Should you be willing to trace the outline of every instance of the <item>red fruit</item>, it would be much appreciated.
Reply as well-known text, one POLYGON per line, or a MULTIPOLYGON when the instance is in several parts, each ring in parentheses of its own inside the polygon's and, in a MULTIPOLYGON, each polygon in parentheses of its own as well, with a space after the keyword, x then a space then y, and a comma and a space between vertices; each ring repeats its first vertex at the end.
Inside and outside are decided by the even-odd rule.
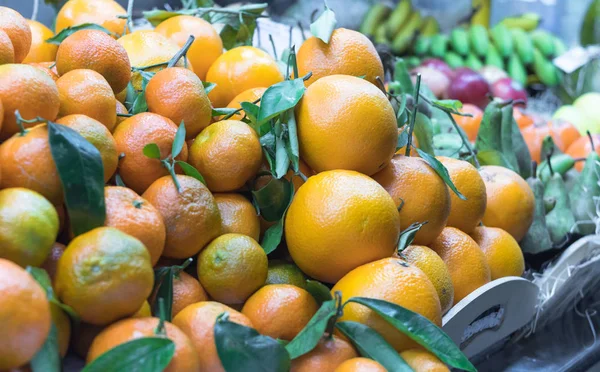
POLYGON ((527 105, 527 94, 525 89, 522 84, 510 78, 503 78, 496 81, 491 87, 492 95, 495 97, 500 98, 504 100, 520 100, 524 101, 523 107, 527 105))
POLYGON ((455 76, 450 85, 448 92, 449 98, 459 100, 464 103, 470 103, 475 105, 482 109, 486 107, 489 102, 490 86, 484 78, 473 70, 466 68, 460 68, 455 71, 455 76))

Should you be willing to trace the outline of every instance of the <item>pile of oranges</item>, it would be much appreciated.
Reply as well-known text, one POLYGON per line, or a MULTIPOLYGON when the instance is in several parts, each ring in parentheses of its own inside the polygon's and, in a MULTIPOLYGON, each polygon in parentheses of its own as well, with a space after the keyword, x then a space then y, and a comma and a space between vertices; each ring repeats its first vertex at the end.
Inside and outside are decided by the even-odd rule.
MULTIPOLYGON (((526 182, 513 171, 495 165, 476 168, 466 161, 439 157, 464 199, 453 192, 424 158, 397 154, 398 125, 393 107, 375 79, 385 74, 373 44, 357 31, 335 29, 328 44, 313 36, 300 45, 297 56, 299 76, 313 75, 305 82, 306 91, 295 109, 300 157, 299 171, 285 174, 296 189, 283 222, 283 239, 276 252, 268 255, 259 243, 273 223, 259 215, 249 196, 275 176, 263 154, 262 137, 246 122, 243 110, 224 120, 213 114, 213 108, 240 108, 242 102, 257 102, 268 88, 286 79, 277 62, 266 51, 246 45, 224 51, 220 36, 210 23, 198 17, 183 15, 168 18, 153 30, 135 31, 128 29, 125 10, 112 0, 68 0, 57 15, 56 32, 91 21, 109 30, 83 29, 73 33, 57 45, 46 42, 55 32, 6 7, 0 7, 0 296, 0 321, 4 327, 0 343, 0 370, 25 367, 42 347, 53 325, 57 329, 61 357, 70 351, 91 362, 116 346, 136 338, 153 335, 157 326, 154 269, 179 266, 173 282, 172 321, 164 323, 166 334, 177 347, 167 371, 224 370, 215 346, 213 330, 217 317, 226 311, 230 320, 277 339, 292 341, 317 311, 319 305, 307 289, 307 277, 324 283, 345 299, 356 296, 386 300, 423 315, 440 327, 443 313, 482 285, 501 277, 522 275, 525 263, 518 242, 525 235, 533 219, 534 197, 526 182), (103 162, 105 224, 75 237, 72 227, 79 216, 70 215, 62 182, 49 144, 48 121, 71 128, 97 149, 103 162), (61 307, 48 300, 46 291, 25 271, 27 267, 43 268, 51 278, 54 295, 77 314, 81 323, 73 325, 61 307), (132 115, 127 90, 144 93, 148 110, 132 115), (397 246, 401 232, 418 223, 422 224, 411 245, 399 252, 397 246), (192 34, 195 38, 185 56, 172 67, 166 66, 192 34), (181 122, 187 137, 176 155, 171 153, 181 122), (174 155, 174 175, 160 161, 174 155), (158 159, 145 153, 149 144, 157 145, 158 159), (189 175, 182 167, 193 167, 205 181, 189 175), (206 81, 216 85, 207 94, 206 81)), ((380 363, 361 357, 348 340, 338 334, 324 337, 312 351, 292 361, 292 371, 331 371, 384 370, 380 363)), ((353 303, 345 307, 340 320, 352 320, 372 326, 417 371, 448 368, 366 307, 353 303)))

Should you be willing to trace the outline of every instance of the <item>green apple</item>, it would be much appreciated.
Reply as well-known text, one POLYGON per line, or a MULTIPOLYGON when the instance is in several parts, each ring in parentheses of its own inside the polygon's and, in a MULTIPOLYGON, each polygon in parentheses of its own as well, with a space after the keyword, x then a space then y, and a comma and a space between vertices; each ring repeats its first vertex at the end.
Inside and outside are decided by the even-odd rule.
POLYGON ((584 136, 588 130, 592 133, 600 133, 600 126, 592 121, 587 115, 573 105, 564 105, 557 110, 553 115, 553 119, 562 119, 567 121, 574 125, 579 131, 584 136))
POLYGON ((590 125, 588 125, 588 128, 592 134, 596 134, 600 133, 600 93, 595 92, 592 92, 581 95, 573 104, 578 110, 586 115, 591 121, 590 125))

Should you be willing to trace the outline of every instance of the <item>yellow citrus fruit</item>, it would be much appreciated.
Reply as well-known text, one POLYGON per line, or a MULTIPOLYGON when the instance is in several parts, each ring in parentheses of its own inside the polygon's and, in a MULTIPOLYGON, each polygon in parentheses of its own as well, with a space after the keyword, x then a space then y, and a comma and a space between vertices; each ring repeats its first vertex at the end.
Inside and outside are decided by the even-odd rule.
POLYGON ((486 227, 481 226, 475 228, 471 235, 483 251, 487 260, 491 273, 492 280, 508 276, 520 276, 523 274, 525 267, 524 257, 518 242, 508 233, 500 228, 486 227))
POLYGON ((0 6, 0 29, 6 33, 10 39, 14 49, 14 63, 21 63, 27 55, 30 49, 32 41, 32 32, 25 18, 18 12, 8 7, 0 6))
POLYGON ((65 3, 56 16, 55 28, 56 34, 66 28, 86 23, 97 23, 116 35, 120 35, 124 32, 126 24, 126 20, 117 17, 127 14, 125 9, 115 1, 111 0, 96 0, 92 1, 86 0, 70 0, 65 3))
POLYGON ((535 199, 532 190, 524 179, 512 170, 499 166, 482 166, 479 170, 486 187, 487 201, 486 210, 482 221, 484 225, 492 227, 499 227, 511 234, 519 242, 526 234, 533 221, 535 199))
POLYGON ((132 315, 131 314, 131 318, 139 318, 150 317, 152 316, 151 312, 151 308, 148 302, 149 301, 144 301, 140 308, 132 315))
POLYGON ((451 277, 454 290, 454 305, 475 290, 490 281, 490 269, 487 263, 484 253, 474 240, 467 234, 453 227, 445 227, 441 234, 429 245, 442 259, 445 262, 451 277))
POLYGON ((185 272, 181 270, 173 279, 173 293, 172 316, 173 318, 186 307, 192 304, 203 301, 208 301, 208 296, 198 280, 185 272))
POLYGON ((204 81, 207 73, 212 64, 223 52, 223 44, 219 35, 215 29, 210 23, 199 17, 184 15, 179 15, 168 19, 160 23, 155 29, 155 31, 165 36, 174 42, 181 48, 192 34, 195 38, 186 55, 192 65, 195 74, 204 81))
POLYGON ((306 40, 298 50, 297 59, 299 74, 303 76, 312 71, 312 77, 305 82, 307 86, 326 76, 335 75, 349 75, 357 77, 364 76, 365 80, 375 84, 377 77, 384 78, 383 64, 372 42, 365 36, 359 32, 343 28, 338 28, 332 33, 330 41, 326 43, 314 36, 306 40))
MULTIPOLYGON (((403 307, 419 314, 427 318, 435 324, 441 327, 441 311, 440 302, 435 287, 423 271, 401 259, 395 258, 386 258, 357 267, 337 282, 330 293, 340 292, 344 301, 352 297, 368 297, 387 301, 403 307)), ((390 325, 373 311, 362 305, 354 303, 350 303, 344 307, 343 316, 338 320, 342 321, 346 320, 355 321, 368 325, 378 332, 398 351, 405 350, 416 345, 413 341, 390 325)))
POLYGON ((306 278, 304 274, 294 263, 274 259, 269 261, 267 278, 265 284, 290 284, 305 289, 306 285, 306 278))
MULTIPOLYGON (((267 88, 261 87, 257 87, 255 88, 251 88, 240 93, 232 99, 226 107, 229 108, 233 108, 237 109, 241 108, 241 102, 250 102, 252 103, 261 98, 263 94, 267 88)), ((237 113, 230 117, 231 120, 240 120, 244 117, 244 113, 242 111, 241 113, 237 113)), ((260 107, 260 101, 256 103, 260 107)))
POLYGON ((11 40, 4 30, 0 30, 0 65, 14 63, 14 48, 11 40))
POLYGON ((239 234, 224 234, 214 240, 205 248, 201 251, 198 257, 197 269, 200 282, 209 295, 215 300, 227 304, 241 304, 258 289, 265 284, 268 268, 268 260, 265 252, 255 240, 247 236, 239 234))
POLYGON ((336 170, 319 173, 309 178, 296 194, 287 212, 285 224, 285 235, 290 255, 303 272, 316 279, 330 283, 334 283, 350 271, 363 264, 392 255, 399 236, 399 218, 394 202, 384 189, 369 177, 354 171, 336 170))
POLYGON ((316 172, 335 169, 355 170, 370 176, 386 166, 394 154, 397 141, 397 125, 393 108, 383 92, 365 80, 350 76, 332 75, 321 79, 307 89, 296 110, 300 151, 305 162, 316 172))
POLYGON ((470 233, 481 221, 485 213, 487 200, 486 187, 481 176, 475 167, 466 161, 445 157, 438 157, 438 159, 447 169, 451 179, 456 187, 466 198, 466 200, 460 199, 454 192, 450 191, 450 214, 447 222, 447 226, 455 227, 466 233, 470 233))
POLYGON ((379 363, 371 359, 366 358, 362 357, 358 357, 347 360, 337 367, 333 372, 386 372, 387 370, 379 363))
POLYGON ((55 62, 58 45, 47 43, 46 40, 54 36, 54 33, 48 28, 40 22, 32 20, 26 20, 31 30, 32 40, 31 46, 28 53, 21 63, 55 62))
POLYGON ((206 76, 206 81, 216 84, 215 88, 209 93, 209 97, 214 107, 223 107, 226 105, 239 94, 251 88, 260 87, 268 87, 276 83, 283 81, 283 76, 279 69, 275 60, 268 54, 262 50, 251 46, 241 46, 229 50, 217 58, 210 67, 206 76))
POLYGON ((291 364, 291 372, 333 371, 345 361, 358 357, 357 353, 349 342, 335 336, 329 337, 324 335, 313 350, 293 360, 291 364))
POLYGON ((57 81, 59 77, 56 70, 56 65, 55 67, 54 62, 40 62, 38 63, 29 63, 29 65, 33 66, 39 69, 47 75, 55 82, 57 81))
POLYGON ((246 235, 258 241, 260 233, 260 222, 255 208, 249 200, 240 194, 220 194, 216 193, 214 198, 220 212, 222 225, 222 233, 236 233, 246 235))
POLYGON ((420 349, 410 349, 400 353, 401 356, 410 367, 415 371, 440 372, 450 372, 449 368, 443 363, 434 355, 424 350, 420 349))

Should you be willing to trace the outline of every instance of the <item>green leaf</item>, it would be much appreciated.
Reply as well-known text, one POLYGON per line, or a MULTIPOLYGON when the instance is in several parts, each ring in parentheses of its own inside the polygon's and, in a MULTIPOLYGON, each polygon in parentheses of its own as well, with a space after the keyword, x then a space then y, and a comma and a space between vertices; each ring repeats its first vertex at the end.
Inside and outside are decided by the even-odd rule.
POLYGON ((58 336, 58 332, 55 324, 51 322, 50 332, 40 350, 38 351, 30 362, 30 367, 33 372, 61 372, 61 363, 59 351, 58 336))
POLYGON ((396 351, 378 332, 366 325, 352 321, 343 321, 336 324, 336 327, 347 337, 348 337, 359 352, 361 356, 373 359, 381 364, 388 372, 412 372, 413 370, 402 358, 396 351))
POLYGON ((216 84, 214 83, 209 82, 205 82, 203 81, 202 83, 206 94, 210 93, 216 86, 216 84))
POLYGON ((310 28, 312 35, 320 39, 325 43, 329 43, 332 34, 335 29, 337 22, 334 12, 325 4, 325 9, 323 13, 310 25, 310 28))
POLYGON ((294 111, 290 109, 289 113, 289 117, 287 125, 288 130, 287 135, 286 148, 288 151, 290 160, 291 160, 293 170, 298 173, 299 169, 299 142, 297 134, 297 125, 294 111))
POLYGON ((526 179, 533 176, 532 161, 531 155, 529 149, 519 128, 511 112, 510 117, 511 126, 512 130, 512 150, 516 156, 519 173, 524 179, 526 179))
POLYGON ((258 123, 261 124, 271 119, 284 112, 295 107, 302 97, 306 88, 302 79, 295 79, 293 80, 287 80, 271 86, 265 91, 261 99, 261 103, 258 116, 258 123))
POLYGON ((401 93, 407 94, 412 94, 414 90, 414 86, 409 73, 408 68, 404 59, 398 58, 396 61, 394 69, 394 80, 400 84, 401 93))
POLYGON ((252 45, 252 41, 256 26, 256 19, 264 12, 267 7, 267 3, 261 3, 257 4, 250 4, 241 6, 237 8, 229 7, 228 10, 238 12, 227 14, 225 13, 217 14, 209 20, 212 23, 218 23, 225 24, 220 34, 224 48, 228 50, 235 47, 245 45, 252 45))
POLYGON ((306 326, 297 334, 291 342, 286 345, 286 349, 289 354, 291 359, 295 359, 309 352, 315 348, 322 337, 328 325, 331 318, 335 317, 337 312, 335 300, 330 300, 322 303, 318 311, 313 316, 306 326))
POLYGON ((404 129, 398 136, 396 151, 408 145, 408 129, 404 129))
POLYGON ((275 162, 276 166, 275 169, 275 173, 277 178, 283 178, 286 174, 289 168, 290 160, 286 149, 286 145, 284 140, 281 136, 276 138, 275 145, 276 145, 275 162))
POLYGON ((165 318, 166 321, 171 321, 172 315, 173 293, 173 288, 174 266, 170 267, 164 267, 156 268, 154 272, 155 276, 153 293, 156 293, 153 303, 151 305, 152 312, 156 317, 160 317, 159 299, 162 298, 164 303, 166 317, 165 318))
POLYGON ((420 112, 417 112, 415 124, 413 132, 418 142, 419 147, 422 151, 426 152, 431 155, 434 155, 433 138, 433 128, 431 122, 427 116, 420 112))
POLYGON ((510 166, 508 162, 505 158, 503 154, 498 151, 494 150, 486 150, 480 151, 476 155, 480 165, 495 165, 510 168, 510 166))
POLYGON ((293 194, 293 184, 284 178, 279 179, 273 178, 265 186, 258 190, 252 192, 254 198, 259 206, 261 215, 265 220, 270 222, 277 221, 283 217, 293 194))
POLYGON ((162 371, 167 367, 174 355, 175 351, 175 345, 173 341, 167 338, 153 337, 141 337, 119 345, 109 350, 85 366, 82 372, 119 372, 123 371, 134 372, 157 372, 162 371))
POLYGON ((174 160, 181 152, 185 143, 186 134, 186 130, 183 120, 178 127, 172 146, 171 155, 174 160))
POLYGON ((213 108, 212 111, 212 115, 213 117, 222 116, 226 116, 228 117, 224 118, 220 120, 225 120, 233 115, 237 112, 239 111, 239 109, 233 108, 213 108))
POLYGON ((397 251, 400 252, 407 248, 413 242, 417 232, 427 223, 427 221, 420 223, 413 223, 400 234, 400 236, 397 247, 397 251))
POLYGON ((462 200, 468 200, 456 187, 453 183, 451 179, 447 170, 443 164, 433 156, 417 148, 418 153, 436 172, 444 181, 453 192, 462 200))
POLYGON ((132 112, 133 106, 138 94, 130 81, 127 86, 126 90, 126 97, 124 105, 126 106, 128 112, 132 112))
POLYGON ((329 288, 320 282, 319 281, 307 279, 306 281, 306 285, 305 289, 313 296, 319 305, 325 302, 333 299, 329 288))
POLYGON ((104 225, 106 213, 105 209, 104 186, 104 173, 102 159, 98 150, 78 133, 71 128, 48 121, 49 142, 52 156, 56 165, 62 185, 68 214, 72 230, 75 236, 104 225))
MULTIPOLYGON (((259 110, 260 110, 259 106, 251 102, 241 102, 240 104, 245 113, 247 118, 249 118, 252 123, 256 124, 258 120, 259 110)), ((258 134, 258 132, 257 128, 254 128, 257 132, 258 134)))
POLYGON ((143 150, 143 154, 147 157, 153 159, 160 159, 161 157, 160 150, 157 144, 153 143, 149 143, 144 146, 143 150))
POLYGON ((48 274, 45 269, 29 266, 25 269, 38 283, 45 290, 48 300, 56 305, 62 309, 71 319, 76 325, 80 322, 80 318, 78 314, 69 306, 61 303, 54 293, 50 278, 48 274))
POLYGON ((276 250, 280 243, 283 236, 284 217, 282 218, 274 225, 269 227, 265 232, 262 240, 260 244, 264 250, 266 254, 269 254, 276 250))
POLYGON ((143 15, 154 27, 166 20, 173 17, 181 15, 194 15, 195 9, 175 11, 170 11, 155 9, 148 11, 143 11, 143 15))
POLYGON ((397 125, 399 128, 405 125, 407 121, 408 117, 407 107, 407 95, 403 93, 401 96, 401 100, 399 102, 399 106, 396 117, 397 119, 397 125))
POLYGON ((112 36, 116 36, 112 32, 101 26, 97 24, 93 23, 86 23, 75 26, 69 27, 62 30, 54 36, 46 40, 45 42, 51 44, 60 45, 67 37, 80 30, 88 29, 89 30, 97 30, 102 31, 112 36))
POLYGON ((433 105, 438 107, 439 108, 443 108, 454 111, 458 111, 459 109, 463 107, 463 105, 461 101, 455 100, 433 100, 432 103, 433 105))
POLYGON ((502 120, 501 121, 501 129, 500 133, 501 137, 501 146, 500 150, 510 165, 510 168, 518 172, 519 168, 518 161, 515 153, 513 148, 512 133, 513 114, 512 113, 512 105, 507 105, 501 109, 502 120), (510 112, 507 116, 507 110, 510 110, 510 112))
POLYGON ((176 161, 176 164, 180 166, 186 175, 194 178, 206 185, 206 181, 205 180, 199 171, 193 166, 188 163, 181 161, 176 161))
POLYGON ((214 336, 217 352, 224 368, 228 372, 265 371, 289 371, 291 364, 290 358, 284 346, 271 337, 259 334, 256 330, 227 320, 229 316, 225 313, 219 316, 214 327, 214 336))
POLYGON ((443 362, 452 367, 475 372, 476 369, 447 334, 441 329, 426 318, 419 314, 392 303, 383 300, 361 297, 352 297, 346 302, 352 302, 369 307, 390 324, 416 342, 420 345, 434 354, 443 362))

